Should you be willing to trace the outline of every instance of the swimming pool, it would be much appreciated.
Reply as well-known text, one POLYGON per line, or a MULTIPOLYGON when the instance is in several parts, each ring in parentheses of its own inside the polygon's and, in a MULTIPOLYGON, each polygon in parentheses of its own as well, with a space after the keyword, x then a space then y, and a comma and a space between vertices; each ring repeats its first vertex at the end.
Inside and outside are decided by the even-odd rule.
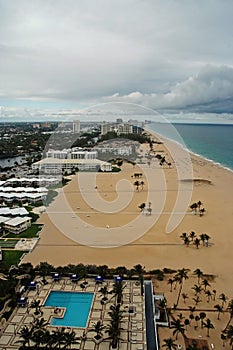
POLYGON ((78 327, 82 328, 86 327, 92 304, 94 293, 78 292, 71 292, 51 291, 44 305, 44 306, 57 307, 65 307, 66 311, 63 318, 59 318, 53 317, 51 323, 51 325, 67 327, 78 327))

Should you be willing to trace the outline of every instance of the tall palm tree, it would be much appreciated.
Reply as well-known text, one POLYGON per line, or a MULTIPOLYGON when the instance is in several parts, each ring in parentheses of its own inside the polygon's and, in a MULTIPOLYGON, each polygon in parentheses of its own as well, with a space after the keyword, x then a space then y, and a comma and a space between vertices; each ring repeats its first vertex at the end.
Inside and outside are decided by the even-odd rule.
POLYGON ((203 279, 202 282, 203 287, 204 285, 204 291, 206 291, 206 288, 209 287, 210 287, 210 285, 207 279, 203 279))
POLYGON ((32 340, 33 330, 33 329, 28 327, 28 326, 25 325, 19 332, 19 337, 23 339, 17 341, 22 344, 23 347, 27 346, 30 347, 30 341, 32 340))
POLYGON ((163 340, 164 344, 163 343, 162 347, 166 347, 166 350, 175 350, 177 349, 177 345, 173 339, 172 338, 168 338, 163 340))
POLYGON ((64 345, 65 337, 65 328, 63 327, 59 328, 56 328, 58 329, 52 331, 52 333, 55 340, 56 338, 55 347, 56 348, 57 346, 59 350, 61 347, 61 345, 64 345))
POLYGON ((205 293, 207 296, 207 301, 209 304, 210 300, 210 299, 212 295, 211 291, 209 289, 205 291, 205 293))
POLYGON ((196 233, 193 231, 191 231, 189 235, 189 238, 190 236, 192 243, 195 237, 196 237, 196 233))
POLYGON ((105 328, 105 327, 100 319, 98 322, 97 320, 97 322, 93 324, 93 328, 90 329, 89 332, 95 332, 96 334, 94 338, 97 340, 101 339, 103 335, 103 331, 105 328))
POLYGON ((217 310, 218 314, 217 318, 219 321, 220 317, 220 313, 224 312, 223 311, 223 307, 221 305, 217 304, 213 307, 217 310))
POLYGON ((30 305, 31 310, 32 309, 35 309, 35 315, 39 315, 41 313, 41 309, 40 300, 33 300, 30 305))
POLYGON ((214 329, 215 328, 210 319, 208 318, 207 317, 206 322, 203 323, 204 328, 208 329, 207 330, 207 337, 211 336, 209 335, 210 329, 214 329))
POLYGON ((175 320, 171 321, 171 325, 170 328, 175 330, 173 330, 173 335, 176 335, 176 341, 178 338, 178 334, 181 333, 184 337, 185 332, 185 328, 183 323, 182 323, 180 319, 173 319, 175 320))
POLYGON ((199 285, 195 284, 192 288, 195 292, 195 296, 196 296, 201 293, 202 289, 203 288, 199 285))
POLYGON ((101 294, 105 300, 107 299, 106 295, 108 294, 108 290, 107 286, 104 286, 100 288, 99 293, 101 293, 101 294))
POLYGON ((179 301, 182 290, 183 285, 183 281, 189 278, 188 275, 189 269, 181 268, 183 269, 178 269, 178 272, 176 274, 176 278, 177 278, 180 285, 180 286, 177 299, 176 305, 178 306, 179 301))
POLYGON ((71 348, 72 345, 79 344, 79 336, 78 338, 75 332, 76 331, 71 330, 69 331, 64 333, 64 338, 63 342, 64 346, 63 349, 71 348))
POLYGON ((187 246, 185 247, 189 247, 190 241, 189 237, 185 237, 183 241, 185 242, 183 243, 187 246))
POLYGON ((231 347, 232 350, 233 348, 233 327, 231 324, 226 330, 226 337, 228 341, 229 339, 229 343, 231 347))
POLYGON ((200 269, 196 269, 195 271, 194 269, 194 274, 197 276, 198 280, 198 282, 196 283, 200 284, 200 279, 203 275, 203 273, 200 269))
POLYGON ((200 239, 202 241, 203 247, 205 244, 205 234, 203 233, 199 235, 200 239))
POLYGON ((111 345, 112 349, 116 349, 118 346, 120 340, 121 340, 120 336, 122 328, 119 327, 119 324, 112 322, 109 324, 108 324, 106 328, 107 328, 106 332, 108 333, 109 337, 111 340, 111 345))
POLYGON ((199 238, 195 238, 193 242, 197 249, 199 248, 200 244, 200 239, 199 238))
POLYGON ((123 299, 123 289, 127 286, 125 285, 124 287, 122 281, 119 281, 114 283, 112 292, 116 297, 117 304, 121 304, 123 299))

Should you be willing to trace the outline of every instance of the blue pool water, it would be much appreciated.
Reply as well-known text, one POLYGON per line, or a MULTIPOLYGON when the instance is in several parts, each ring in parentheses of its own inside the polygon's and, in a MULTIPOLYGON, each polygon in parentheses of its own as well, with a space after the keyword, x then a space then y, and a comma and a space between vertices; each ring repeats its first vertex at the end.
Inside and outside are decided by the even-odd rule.
POLYGON ((66 311, 64 317, 60 319, 53 316, 51 324, 56 326, 71 327, 78 327, 82 328, 86 327, 93 299, 94 293, 70 292, 51 291, 44 305, 44 306, 61 307, 65 307, 66 311))

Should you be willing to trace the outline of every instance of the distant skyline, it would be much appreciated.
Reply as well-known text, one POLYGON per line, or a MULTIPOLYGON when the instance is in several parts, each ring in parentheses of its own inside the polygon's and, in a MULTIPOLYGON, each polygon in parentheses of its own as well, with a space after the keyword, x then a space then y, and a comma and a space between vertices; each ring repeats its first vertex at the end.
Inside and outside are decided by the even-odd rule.
MULTIPOLYGON (((45 1, 15 0, 10 1, 0 0, 0 101, 1 111, 0 120, 43 120, 67 118, 73 114, 83 115, 88 107, 92 111, 87 115, 98 119, 102 104, 107 104, 113 119, 112 103, 121 103, 114 109, 116 115, 121 115, 122 103, 126 103, 123 114, 133 114, 130 104, 140 105, 158 112, 171 119, 189 121, 214 122, 233 123, 233 47, 232 42, 233 24, 232 20, 233 4, 232 0, 206 0, 201 2, 196 0, 120 0, 116 1, 100 0, 98 2, 74 0, 50 0, 45 1)), ((134 114, 143 114, 141 107, 135 108, 134 114)), ((105 106, 103 118, 110 115, 105 106)))

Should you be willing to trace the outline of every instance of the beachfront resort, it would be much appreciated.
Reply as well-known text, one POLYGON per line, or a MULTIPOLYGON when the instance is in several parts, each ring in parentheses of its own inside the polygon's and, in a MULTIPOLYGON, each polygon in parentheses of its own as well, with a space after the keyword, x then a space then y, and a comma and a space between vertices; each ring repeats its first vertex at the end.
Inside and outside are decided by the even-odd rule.
MULTIPOLYGON (((75 163, 79 164, 93 162, 97 154, 79 150, 72 156, 72 150, 57 151, 51 150, 47 157, 35 166, 43 166, 43 172, 48 172, 54 189, 58 184, 54 172, 59 161, 59 172, 66 171, 73 173, 61 191, 69 206, 69 211, 56 188, 57 195, 49 205, 46 212, 41 200, 48 195, 49 181, 41 181, 37 178, 11 179, 2 184, 3 201, 9 201, 2 209, 2 230, 9 231, 5 224, 17 215, 25 220, 29 214, 23 204, 29 204, 40 216, 36 224, 41 226, 41 230, 31 246, 23 236, 24 232, 11 232, 15 238, 7 238, 8 232, 1 241, 8 245, 2 251, 3 262, 7 252, 21 249, 28 254, 22 255, 19 267, 29 263, 36 267, 43 260, 55 266, 44 274, 39 274, 36 268, 32 275, 25 271, 22 278, 17 279, 17 273, 11 265, 11 274, 1 276, 4 280, 21 281, 17 286, 15 303, 4 302, 1 318, 0 349, 19 349, 27 331, 31 334, 24 346, 65 348, 97 350, 111 347, 127 350, 175 348, 173 349, 222 349, 230 349, 230 334, 232 323, 232 288, 230 275, 231 267, 224 262, 231 256, 230 240, 226 246, 217 204, 225 202, 225 222, 227 225, 232 198, 229 193, 221 195, 222 183, 219 179, 221 169, 215 169, 215 177, 211 173, 212 167, 195 156, 192 160, 195 165, 193 178, 178 179, 173 158, 162 142, 136 146, 138 157, 136 162, 118 162, 119 172, 97 171, 94 184, 90 168, 75 170, 75 163), (174 218, 183 217, 171 233, 166 233, 167 222, 172 213, 180 185, 182 195, 190 190, 190 183, 194 187, 185 212, 176 209, 174 218), (95 264, 113 266, 128 267, 103 276, 96 271, 90 277, 90 272, 95 264), (74 270, 62 274, 58 266, 77 265, 77 261, 88 265, 85 275, 80 275, 74 270), (112 314, 116 308, 118 315, 117 332, 109 333, 112 314), (51 343, 36 339, 38 323, 40 323, 41 336, 47 334, 51 339, 51 343), (126 268, 142 263, 140 274, 126 268), (122 299, 117 301, 116 288, 122 289, 122 299), (210 199, 214 194, 218 188, 218 203, 210 199), (13 203, 22 201, 23 207, 11 208, 13 203), (31 199, 29 194, 40 195, 38 202, 31 199), (117 333, 118 340, 113 345, 111 336, 117 333), (119 241, 130 237, 130 241, 119 246, 119 241), (83 244, 81 240, 90 237, 88 244, 83 244), (74 299, 71 309, 66 301, 74 299), (92 241, 98 235, 98 247, 92 241), (122 187, 117 185, 121 180, 126 180, 122 187), (75 315, 70 315, 69 309, 75 310, 75 315), (225 256, 218 257, 222 248, 225 256), (199 280, 195 272, 200 268, 199 280), (53 168, 48 164, 52 158, 53 168), (106 248, 105 242, 113 245, 106 248), (60 345, 54 338, 61 339, 60 345), (218 235, 221 226, 222 237, 218 235), (73 164, 67 168, 66 164, 73 164), (105 240, 111 238, 110 243, 105 240), (118 276, 120 280, 113 280, 118 276)), ((185 175, 190 164, 188 159, 180 157, 178 149, 177 161, 185 175)), ((225 173, 225 185, 232 180, 225 173)), ((100 169, 100 162, 94 170, 100 169)), ((182 197, 181 204, 186 199, 182 197)))

